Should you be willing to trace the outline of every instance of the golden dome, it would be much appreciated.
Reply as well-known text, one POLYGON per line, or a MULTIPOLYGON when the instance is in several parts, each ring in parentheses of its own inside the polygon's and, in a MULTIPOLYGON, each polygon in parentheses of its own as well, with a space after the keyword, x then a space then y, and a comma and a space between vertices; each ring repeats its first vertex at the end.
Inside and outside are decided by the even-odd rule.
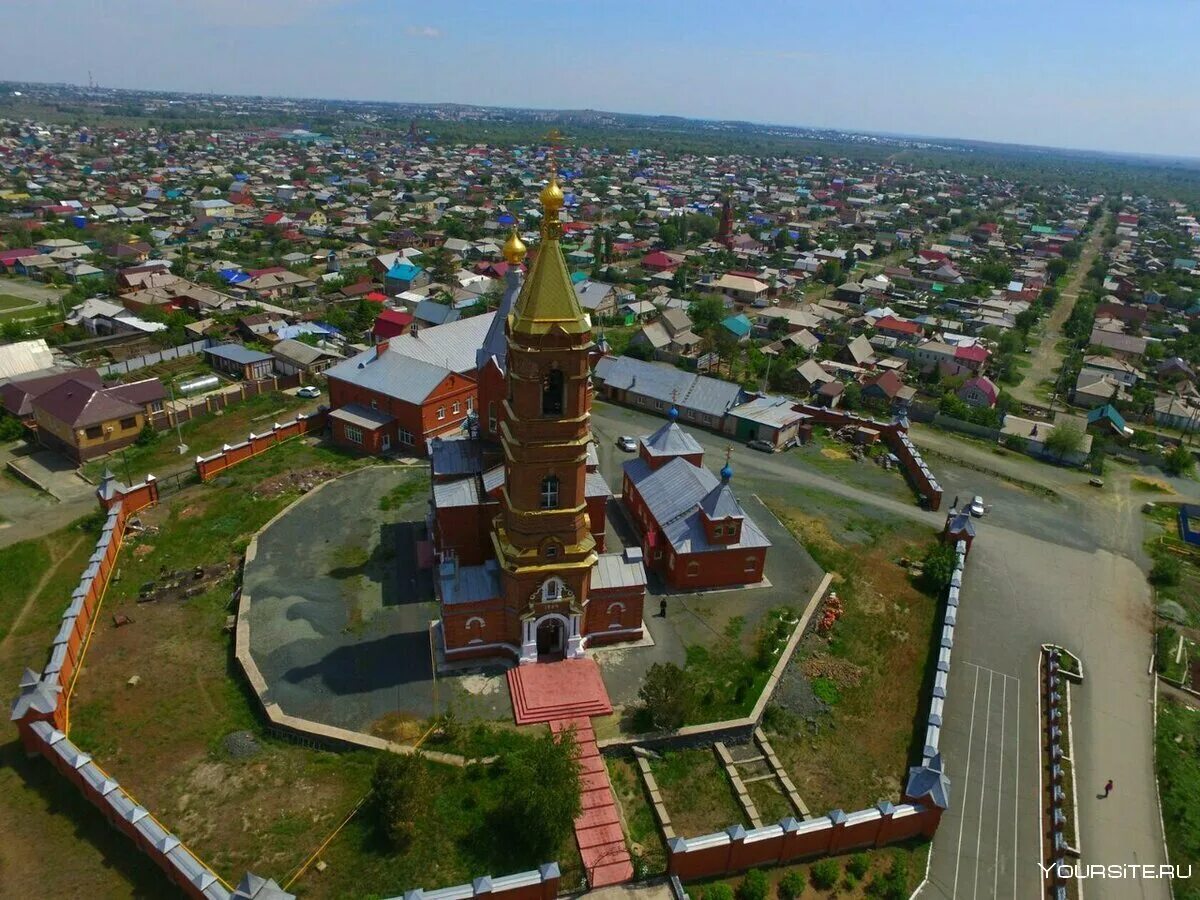
POLYGON ((521 264, 526 255, 527 249, 526 245, 522 242, 514 225, 510 234, 503 247, 503 253, 504 257, 508 263, 515 266, 521 264))
POLYGON ((562 207, 564 203, 564 194, 558 182, 556 173, 552 173, 550 182, 539 194, 540 201, 545 211, 550 212, 558 212, 562 207))

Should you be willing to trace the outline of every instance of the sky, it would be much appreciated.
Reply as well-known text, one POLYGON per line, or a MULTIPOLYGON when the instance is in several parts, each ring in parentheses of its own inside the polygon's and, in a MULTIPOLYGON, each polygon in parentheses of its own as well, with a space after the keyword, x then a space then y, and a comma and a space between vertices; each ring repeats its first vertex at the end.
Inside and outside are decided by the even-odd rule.
POLYGON ((38 4, 34 18, 25 0, 0 0, 8 21, 25 24, 0 30, 0 80, 87 82, 89 68, 100 85, 112 87, 372 100, 443 102, 546 108, 585 108, 1181 156, 1200 156, 1200 93, 1196 87, 1195 48, 1200 41, 1200 4, 1194 0, 1037 0, 843 0, 768 2, 749 0, 558 0, 554 2, 401 2, 397 0, 56 0, 38 4))

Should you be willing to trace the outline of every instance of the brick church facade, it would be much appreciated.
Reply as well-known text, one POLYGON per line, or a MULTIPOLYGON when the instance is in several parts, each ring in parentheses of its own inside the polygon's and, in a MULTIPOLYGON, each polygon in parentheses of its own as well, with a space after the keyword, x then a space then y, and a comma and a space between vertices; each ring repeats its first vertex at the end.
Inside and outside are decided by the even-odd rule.
POLYGON ((562 194, 555 174, 540 196, 543 209, 542 242, 523 285, 519 273, 526 249, 514 232, 505 245, 507 290, 477 356, 478 401, 473 434, 468 439, 432 441, 433 483, 429 525, 436 555, 441 639, 446 659, 508 655, 523 663, 583 656, 588 646, 641 639, 646 575, 638 547, 619 554, 605 554, 605 508, 612 493, 599 472, 590 430, 592 341, 590 320, 578 303, 560 247, 562 194))

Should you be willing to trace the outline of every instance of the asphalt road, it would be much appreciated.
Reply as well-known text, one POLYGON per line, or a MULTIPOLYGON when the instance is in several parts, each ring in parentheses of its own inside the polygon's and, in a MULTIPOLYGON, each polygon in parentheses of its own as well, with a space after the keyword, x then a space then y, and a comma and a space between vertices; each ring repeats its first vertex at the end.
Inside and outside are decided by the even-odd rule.
MULTIPOLYGON (((1163 863, 1165 859, 1153 769, 1153 683, 1148 673, 1152 617, 1148 584, 1135 559, 1140 557, 1140 503, 1129 494, 1129 471, 1111 475, 1104 489, 1091 488, 1082 474, 992 452, 988 448, 929 431, 916 442, 962 461, 933 457, 930 463, 946 490, 946 508, 954 498, 982 494, 993 510, 979 522, 962 595, 941 747, 951 782, 951 803, 932 846, 929 881, 920 893, 921 898, 1040 897, 1041 827, 1037 659, 1042 642, 1067 646, 1084 660, 1085 682, 1071 694, 1083 863, 1163 863), (1111 798, 1097 799, 1097 791, 1109 777, 1119 785, 1111 798)), ((939 528, 944 516, 862 486, 865 475, 851 467, 837 477, 810 467, 802 450, 769 455, 733 446, 735 484, 791 486, 800 483, 853 502, 855 513, 898 516, 939 528)), ((613 445, 618 435, 648 433, 664 419, 600 403, 593 410, 593 426, 606 472, 622 455, 613 445)), ((1088 882, 1087 898, 1168 897, 1164 881, 1088 882)), ((727 438, 692 429, 712 465, 732 442, 727 438)))

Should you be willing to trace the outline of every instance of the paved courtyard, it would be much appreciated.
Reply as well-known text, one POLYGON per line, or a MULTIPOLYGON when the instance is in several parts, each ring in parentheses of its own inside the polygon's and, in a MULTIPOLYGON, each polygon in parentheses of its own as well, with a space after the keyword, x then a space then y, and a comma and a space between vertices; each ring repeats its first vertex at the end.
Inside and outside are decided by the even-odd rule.
MULTIPOLYGON (((428 717, 434 711, 428 625, 437 616, 430 573, 416 567, 416 542, 423 538, 428 485, 427 469, 375 466, 339 478, 306 496, 259 535, 257 557, 245 568, 244 589, 250 593, 251 651, 270 688, 270 697, 288 714, 362 731, 385 716, 428 717), (380 510, 379 498, 403 484, 413 485, 409 499, 391 511, 380 510)), ((452 704, 458 714, 492 718, 510 715, 510 705, 501 670, 469 672, 438 680, 440 710, 452 704)))

